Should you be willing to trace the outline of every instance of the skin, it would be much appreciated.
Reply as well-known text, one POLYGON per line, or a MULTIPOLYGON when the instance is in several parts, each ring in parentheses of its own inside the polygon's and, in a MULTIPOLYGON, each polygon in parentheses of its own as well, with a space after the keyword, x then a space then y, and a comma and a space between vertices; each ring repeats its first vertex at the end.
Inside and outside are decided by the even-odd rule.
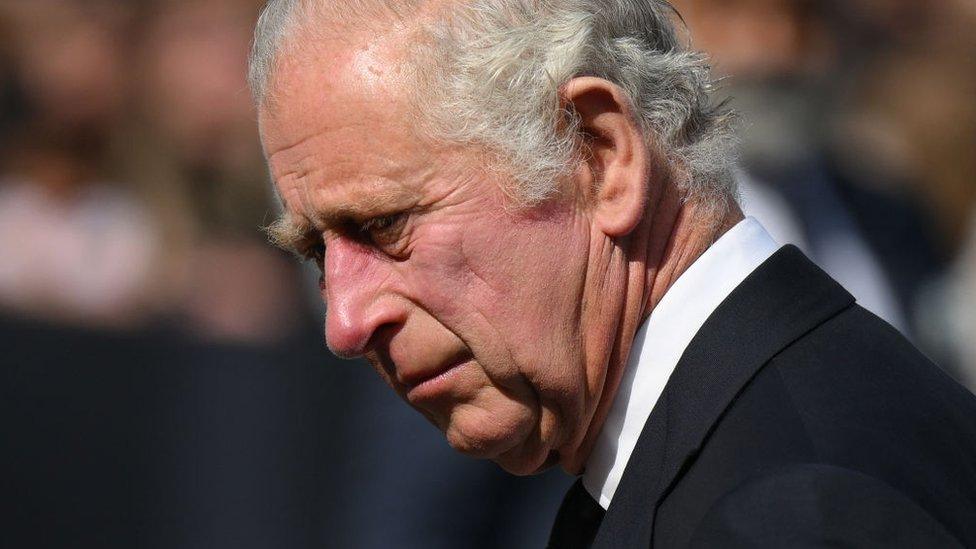
POLYGON ((734 207, 726 219, 705 221, 676 192, 668 168, 642 135, 619 88, 598 78, 576 78, 563 87, 563 100, 580 114, 591 145, 587 160, 561 184, 561 195, 537 207, 519 207, 503 190, 512 182, 501 170, 489 169, 486 152, 476 147, 433 143, 413 135, 408 76, 398 72, 397 49, 389 36, 351 37, 342 44, 317 44, 286 55, 274 78, 275 100, 259 109, 262 141, 286 215, 274 231, 279 244, 315 259, 322 269, 321 295, 327 304, 326 339, 330 350, 343 357, 365 357, 397 393, 443 431, 451 445, 464 453, 493 460, 512 473, 529 474, 558 463, 571 474, 580 472, 612 402, 635 332, 673 281, 723 232, 742 217, 734 207))

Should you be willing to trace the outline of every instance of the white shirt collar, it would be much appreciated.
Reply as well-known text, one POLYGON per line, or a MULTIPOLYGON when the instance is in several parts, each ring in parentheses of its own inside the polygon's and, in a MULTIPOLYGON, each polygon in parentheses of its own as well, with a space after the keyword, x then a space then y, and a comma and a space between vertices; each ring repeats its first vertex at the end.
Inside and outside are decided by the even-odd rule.
POLYGON ((759 222, 750 217, 740 222, 722 236, 695 261, 674 283, 637 332, 624 374, 609 413, 586 465, 582 481, 584 486, 604 509, 608 507, 645 423, 685 349, 710 315, 743 280, 779 248, 759 222))

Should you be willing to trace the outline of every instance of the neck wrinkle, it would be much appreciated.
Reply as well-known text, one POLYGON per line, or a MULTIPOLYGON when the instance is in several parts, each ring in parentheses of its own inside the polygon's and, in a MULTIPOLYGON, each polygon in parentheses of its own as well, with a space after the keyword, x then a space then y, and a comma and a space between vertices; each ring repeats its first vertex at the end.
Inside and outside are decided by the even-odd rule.
POLYGON ((626 295, 617 323, 617 334, 606 362, 606 375, 602 392, 586 431, 573 457, 563 462, 563 467, 569 474, 580 474, 583 470, 616 396, 637 332, 674 282, 723 234, 744 218, 740 208, 734 205, 725 212, 722 219, 702 221, 696 219, 701 213, 694 203, 683 201, 672 186, 666 186, 669 190, 649 207, 648 212, 624 245, 626 260, 626 295))
MULTIPOLYGON (((614 301, 619 303, 613 317, 607 321, 616 324, 615 333, 600 355, 586 358, 596 363, 588 366, 605 370, 602 388, 579 443, 570 456, 563 456, 562 466, 569 474, 578 474, 582 471, 602 428, 623 375, 636 333, 643 321, 643 305, 647 300, 645 274, 648 270, 649 261, 659 260, 665 243, 654 243, 653 234, 669 234, 677 214, 677 200, 659 194, 650 198, 645 216, 634 230, 624 239, 613 244, 621 256, 619 260, 619 284, 608 284, 622 288, 623 296, 608 296, 604 302, 614 301)), ((667 188, 671 185, 663 185, 656 188, 667 188)))
POLYGON ((641 324, 647 319, 667 292, 684 272, 713 244, 724 234, 745 218, 737 204, 723 212, 722 218, 701 220, 701 206, 690 203, 683 203, 679 208, 667 237, 659 255, 656 267, 648 268, 646 272, 644 291, 646 299, 642 305, 641 324))

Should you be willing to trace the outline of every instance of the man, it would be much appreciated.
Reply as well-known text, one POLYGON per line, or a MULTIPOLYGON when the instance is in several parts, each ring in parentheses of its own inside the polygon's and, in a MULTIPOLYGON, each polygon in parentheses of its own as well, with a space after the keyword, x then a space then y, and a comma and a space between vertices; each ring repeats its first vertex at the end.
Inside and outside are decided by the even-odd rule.
POLYGON ((341 357, 365 356, 392 388, 442 430, 453 447, 472 456, 492 459, 514 474, 530 474, 554 465, 581 476, 560 510, 550 545, 598 547, 865 544, 951 546, 976 543, 976 402, 791 246, 780 250, 755 220, 744 220, 735 200, 727 113, 708 104, 708 73, 701 56, 680 49, 666 2, 650 1, 488 0, 459 2, 271 1, 258 25, 250 69, 263 143, 285 214, 271 229, 273 239, 321 266, 328 346, 341 357))

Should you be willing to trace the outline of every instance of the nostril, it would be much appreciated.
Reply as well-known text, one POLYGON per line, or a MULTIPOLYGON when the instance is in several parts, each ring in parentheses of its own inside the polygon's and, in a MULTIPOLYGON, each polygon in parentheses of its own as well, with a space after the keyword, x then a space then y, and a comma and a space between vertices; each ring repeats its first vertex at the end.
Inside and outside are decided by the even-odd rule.
POLYGON ((373 335, 369 340, 365 348, 365 353, 376 352, 384 356, 389 353, 390 344, 396 335, 403 327, 403 322, 388 322, 380 325, 375 329, 373 335))

